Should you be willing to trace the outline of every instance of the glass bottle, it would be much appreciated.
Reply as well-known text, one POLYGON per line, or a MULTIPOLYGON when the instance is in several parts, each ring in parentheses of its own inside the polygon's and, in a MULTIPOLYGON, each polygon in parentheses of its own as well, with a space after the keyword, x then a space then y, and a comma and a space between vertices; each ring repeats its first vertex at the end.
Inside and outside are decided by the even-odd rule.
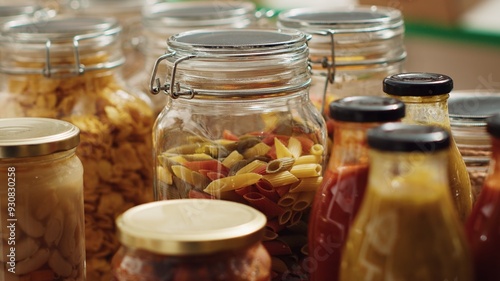
MULTIPOLYGON (((432 73, 402 73, 386 77, 383 81, 383 90, 390 96, 402 100, 406 106, 406 115, 402 122, 410 124, 431 125, 436 125, 441 127, 450 132, 451 130, 448 108, 448 102, 449 94, 453 88, 453 80, 449 77, 445 75, 432 73)), ((450 191, 454 200, 456 209, 463 223, 470 213, 472 206, 472 192, 471 183, 464 160, 457 146, 453 136, 451 136, 448 166, 448 171, 450 191)))
POLYGON ((0 247, 2 253, 1 260, 0 280, 8 281, 23 280, 44 280, 51 281, 67 279, 85 281, 85 241, 83 187, 83 165, 74 152, 78 145, 80 132, 78 128, 70 123, 54 119, 42 118, 0 118, 0 213, 3 242, 0 247))
POLYGON ((338 99, 330 104, 330 112, 334 127, 334 136, 331 156, 321 184, 314 199, 309 220, 308 245, 310 277, 309 281, 338 280, 340 267, 341 252, 348 234, 350 226, 356 215, 364 195, 368 176, 368 149, 366 145, 366 131, 385 122, 398 121, 404 117, 405 111, 404 104, 396 99, 384 97, 362 96, 356 96, 338 99))
POLYGON ((308 67, 307 36, 297 30, 253 29, 218 29, 190 31, 172 36, 168 40, 167 54, 158 58, 157 64, 164 63, 168 73, 166 85, 153 75, 152 93, 166 92, 171 100, 157 118, 153 134, 155 167, 155 196, 157 200, 201 197, 241 202, 253 206, 266 214, 268 218, 266 237, 263 243, 273 257, 273 267, 278 281, 303 275, 300 263, 305 256, 303 250, 307 241, 307 216, 315 192, 322 178, 323 165, 326 153, 326 129, 324 119, 308 98, 310 78, 308 67))
POLYGON ((486 119, 487 125, 487 131, 491 138, 492 149, 491 164, 483 186, 478 198, 466 223, 465 228, 472 254, 476 280, 487 281, 500 280, 500 269, 498 266, 500 259, 500 253, 498 250, 500 246, 500 165, 500 116, 498 113, 486 119))
POLYGON ((442 280, 473 281, 470 256, 463 227, 455 210, 449 190, 448 179, 446 173, 449 149, 449 133, 441 127, 399 123, 388 123, 368 131, 367 138, 369 149, 369 172, 367 189, 358 213, 351 227, 343 253, 340 277, 341 281, 362 280, 403 280, 407 281, 442 280))
POLYGON ((310 34, 311 38, 309 42, 311 64, 313 73, 310 94, 314 104, 322 111, 329 127, 329 135, 334 134, 331 130, 332 121, 328 112, 328 105, 335 99, 351 96, 385 96, 379 84, 384 77, 402 72, 406 53, 404 45, 404 23, 401 12, 394 8, 378 6, 353 5, 349 6, 304 8, 293 8, 279 13, 277 21, 277 27, 294 28, 310 34))
POLYGON ((89 280, 110 280, 110 259, 119 246, 113 232, 115 216, 135 205, 153 200, 152 184, 153 180, 152 142, 151 137, 154 119, 150 106, 127 90, 118 70, 124 61, 120 45, 120 27, 116 20, 108 18, 67 17, 59 16, 42 22, 16 21, 5 25, 0 41, 0 74, 0 117, 43 117, 64 120, 76 125, 81 130, 81 142, 76 151, 84 166, 84 185, 87 276, 89 280))
MULTIPOLYGON (((145 93, 149 93, 149 89, 151 73, 157 58, 165 53, 167 46, 166 39, 171 36, 179 33, 198 29, 221 28, 240 28, 253 27, 257 26, 256 10, 254 2, 244 1, 211 1, 159 2, 147 5, 143 11, 142 16, 142 29, 141 33, 142 41, 139 46, 145 57, 145 64, 128 81, 129 85, 134 88, 145 93)), ((153 107, 154 112, 158 114, 166 105, 168 98, 164 95, 151 96, 154 102, 153 107)), ((161 65, 157 70, 159 76, 164 75, 166 70, 161 65)))
POLYGON ((255 209, 239 203, 219 200, 195 199, 191 200, 172 200, 149 203, 129 209, 117 218, 118 236, 122 245, 113 258, 113 281, 155 280, 170 281, 182 280, 211 281, 270 281, 271 259, 261 241, 264 236, 266 217, 255 209))

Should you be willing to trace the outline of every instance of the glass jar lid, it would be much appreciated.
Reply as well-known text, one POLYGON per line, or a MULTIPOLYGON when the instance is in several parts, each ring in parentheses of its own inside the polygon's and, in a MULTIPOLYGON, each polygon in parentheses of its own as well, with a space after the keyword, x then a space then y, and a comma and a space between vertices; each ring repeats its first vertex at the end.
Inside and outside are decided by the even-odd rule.
POLYGON ((310 83, 310 74, 308 70, 308 59, 307 36, 300 31, 287 29, 216 29, 194 30, 181 33, 171 36, 167 41, 168 53, 157 59, 151 79, 151 93, 156 94, 163 90, 174 99, 183 96, 190 98, 198 95, 205 96, 234 97, 273 94, 295 91, 307 88, 310 83), (166 61, 169 79, 163 86, 156 77, 157 66, 164 60, 166 61))
POLYGON ((79 75, 91 70, 112 68, 123 64, 124 58, 119 48, 110 48, 119 44, 118 36, 122 28, 115 18, 82 17, 76 16, 57 16, 42 21, 22 20, 11 21, 4 24, 1 31, 2 40, 0 40, 0 57, 5 58, 0 63, 0 72, 12 74, 41 74, 48 77, 55 76, 66 76, 79 75), (90 59, 90 63, 85 64, 81 61, 90 56, 94 57, 97 55, 105 57, 104 61, 97 61, 90 59), (39 65, 39 67, 32 66, 39 65))
POLYGON ((221 200, 199 199, 188 199, 184 200, 167 200, 143 204, 129 209, 117 218, 118 239, 123 245, 133 248, 146 250, 158 254, 179 256, 180 255, 192 255, 211 254, 223 251, 242 249, 261 240, 266 222, 266 217, 260 212, 255 209, 244 204, 221 200))
POLYGON ((0 158, 13 158, 30 157, 47 155, 58 152, 70 150, 76 147, 79 143, 80 130, 75 126, 68 122, 55 119, 43 118, 24 117, 22 118, 4 118, 0 119, 0 158))
POLYGON ((90 15, 95 15, 115 13, 134 12, 139 13, 143 5, 145 5, 147 0, 68 0, 63 2, 65 5, 61 8, 71 10, 90 15))
POLYGON ((451 123, 453 126, 474 127, 482 127, 486 126, 486 118, 496 113, 500 110, 500 91, 478 90, 463 90, 451 92, 448 101, 448 110, 451 123))
POLYGON ((405 104, 399 100, 393 98, 372 96, 353 96, 351 97, 342 98, 334 101, 330 105, 330 116, 335 120, 349 122, 383 122, 396 121, 403 118, 405 115, 405 104))

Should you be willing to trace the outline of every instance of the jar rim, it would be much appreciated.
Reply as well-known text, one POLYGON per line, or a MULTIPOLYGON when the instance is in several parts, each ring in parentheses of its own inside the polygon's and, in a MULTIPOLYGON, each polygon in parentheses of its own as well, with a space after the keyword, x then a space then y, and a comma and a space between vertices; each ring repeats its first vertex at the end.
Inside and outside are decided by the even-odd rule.
POLYGON ((452 127, 453 126, 486 126, 486 119, 497 112, 500 107, 500 91, 496 90, 479 89, 477 90, 464 90, 452 91, 448 100, 448 111, 452 127))
POLYGON ((16 158, 48 155, 58 152, 70 150, 78 146, 80 139, 80 131, 78 127, 68 122, 56 119, 46 118, 24 117, 18 118, 4 118, 0 119, 0 158, 16 158))
POLYGON ((42 7, 38 5, 30 4, 13 4, 3 5, 4 4, 0 5, 0 22, 2 21, 15 19, 19 17, 26 16, 31 16, 36 12, 43 9, 42 8, 42 7))
POLYGON ((190 255, 209 254, 224 251, 240 249, 254 244, 262 240, 267 217, 256 209, 246 205, 230 201, 209 199, 183 199, 179 200, 166 200, 142 204, 126 211, 116 219, 119 242, 126 246, 145 250, 164 255, 190 255))

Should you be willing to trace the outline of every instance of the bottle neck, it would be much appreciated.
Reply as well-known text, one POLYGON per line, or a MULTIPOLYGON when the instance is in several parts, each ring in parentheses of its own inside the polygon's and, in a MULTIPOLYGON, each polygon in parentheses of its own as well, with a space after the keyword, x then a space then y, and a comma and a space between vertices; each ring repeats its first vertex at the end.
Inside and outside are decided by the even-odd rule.
POLYGON ((438 125, 449 130, 450 128, 450 123, 448 111, 448 102, 449 94, 442 94, 444 95, 424 96, 390 96, 396 98, 404 102, 406 107, 406 114, 402 121, 405 123, 413 124, 432 125, 438 125))

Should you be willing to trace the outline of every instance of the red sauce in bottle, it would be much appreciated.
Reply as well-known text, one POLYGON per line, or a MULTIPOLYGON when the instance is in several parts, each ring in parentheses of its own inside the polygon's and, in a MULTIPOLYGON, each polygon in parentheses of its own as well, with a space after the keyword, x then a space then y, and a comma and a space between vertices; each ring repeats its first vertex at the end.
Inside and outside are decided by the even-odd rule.
POLYGON ((310 270, 310 281, 338 280, 341 256, 341 252, 347 238, 347 234, 350 226, 359 208, 366 189, 368 174, 368 165, 357 165, 341 167, 334 172, 326 170, 323 181, 316 195, 315 202, 312 207, 310 224, 309 229, 309 242, 308 247, 310 262, 309 266, 310 270))

